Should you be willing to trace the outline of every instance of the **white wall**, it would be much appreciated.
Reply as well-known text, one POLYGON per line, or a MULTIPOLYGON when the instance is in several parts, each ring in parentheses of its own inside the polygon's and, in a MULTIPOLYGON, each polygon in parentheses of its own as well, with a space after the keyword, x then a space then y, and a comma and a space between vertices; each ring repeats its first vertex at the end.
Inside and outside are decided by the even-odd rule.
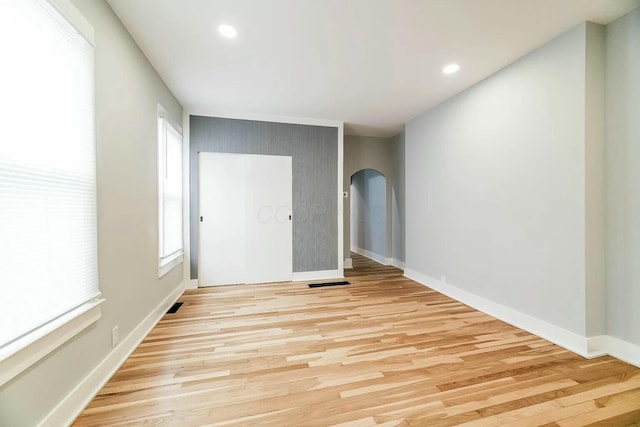
POLYGON ((350 246, 348 252, 359 247, 359 245, 364 245, 364 235, 365 209, 364 194, 365 192, 363 174, 357 173, 351 177, 351 184, 349 190, 349 202, 350 211, 348 232, 349 230, 349 238, 350 246))
POLYGON ((609 334, 636 345, 640 345, 640 8, 607 25, 606 34, 606 142, 606 163, 607 203, 606 218, 607 250, 606 257, 607 279, 607 329, 609 334))
POLYGON ((405 135, 403 131, 391 140, 391 145, 392 157, 395 172, 393 178, 392 186, 391 221, 392 236, 391 240, 392 248, 392 258, 397 266, 402 267, 405 260, 405 135))
POLYGON ((406 128, 406 268, 438 280, 445 275, 449 284, 581 336, 586 334, 585 252, 585 64, 586 24, 571 30, 468 90, 409 122, 406 128))
POLYGON ((106 3, 102 0, 73 0, 77 7, 95 28, 98 218, 99 286, 106 300, 102 307, 102 317, 98 322, 0 389, 0 426, 34 426, 67 397, 74 387, 83 385, 90 373, 112 354, 111 329, 118 324, 120 337, 123 341, 142 321, 180 288, 183 274, 181 265, 159 280, 157 276, 158 237, 156 145, 156 106, 159 101, 177 122, 181 122, 182 108, 167 88, 106 3))
POLYGON ((605 260, 605 101, 605 27, 596 24, 586 23, 585 79, 585 234, 586 326, 586 337, 604 335, 606 327, 606 283, 605 260))

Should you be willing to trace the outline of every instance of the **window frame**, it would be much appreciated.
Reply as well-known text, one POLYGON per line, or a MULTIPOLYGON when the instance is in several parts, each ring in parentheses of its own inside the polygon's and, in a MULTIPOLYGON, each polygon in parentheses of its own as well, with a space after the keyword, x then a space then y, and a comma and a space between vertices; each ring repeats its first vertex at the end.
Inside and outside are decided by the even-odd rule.
POLYGON ((157 164, 158 172, 157 176, 158 196, 158 277, 160 278, 167 274, 175 268, 183 263, 184 259, 184 155, 184 138, 182 126, 175 122, 165 108, 161 104, 157 104, 157 121, 156 129, 158 130, 157 139, 157 164), (181 175, 182 179, 181 192, 182 221, 180 229, 181 241, 181 248, 177 251, 165 257, 163 255, 164 229, 164 198, 163 177, 165 169, 166 160, 165 152, 166 154, 167 132, 167 126, 171 126, 181 137, 181 157, 180 161, 181 167, 181 175), (160 122, 162 119, 163 125, 162 130, 160 130, 160 122))
MULTIPOLYGON (((101 304, 106 300, 100 296, 98 296, 85 303, 40 326, 20 337, 1 346, 0 347, 0 386, 4 385, 18 375, 93 324, 101 317, 101 304)), ((77 33, 81 36, 95 49, 94 30, 92 26, 69 0, 44 0, 66 20, 77 33)), ((95 106, 95 71, 93 75, 94 89, 94 108, 95 106)), ((95 60, 93 55, 92 60, 95 69, 95 60)))

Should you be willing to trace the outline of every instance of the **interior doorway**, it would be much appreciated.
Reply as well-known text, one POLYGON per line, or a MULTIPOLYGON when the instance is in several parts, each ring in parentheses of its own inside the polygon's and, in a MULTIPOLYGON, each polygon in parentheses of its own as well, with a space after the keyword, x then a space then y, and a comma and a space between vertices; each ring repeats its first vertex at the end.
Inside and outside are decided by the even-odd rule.
POLYGON ((203 152, 199 156, 199 251, 198 278, 200 287, 207 286, 249 283, 262 283, 292 280, 292 160, 290 156, 253 155, 203 152))

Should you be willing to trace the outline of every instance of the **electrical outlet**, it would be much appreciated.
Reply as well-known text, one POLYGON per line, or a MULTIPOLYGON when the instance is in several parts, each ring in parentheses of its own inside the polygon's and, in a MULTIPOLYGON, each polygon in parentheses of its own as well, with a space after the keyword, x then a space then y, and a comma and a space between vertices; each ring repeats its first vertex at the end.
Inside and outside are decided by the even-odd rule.
POLYGON ((113 327, 112 332, 112 346, 115 347, 119 342, 119 326, 117 325, 113 327))
POLYGON ((442 275, 441 278, 441 282, 444 284, 446 284, 446 280, 447 280, 446 276, 442 275))

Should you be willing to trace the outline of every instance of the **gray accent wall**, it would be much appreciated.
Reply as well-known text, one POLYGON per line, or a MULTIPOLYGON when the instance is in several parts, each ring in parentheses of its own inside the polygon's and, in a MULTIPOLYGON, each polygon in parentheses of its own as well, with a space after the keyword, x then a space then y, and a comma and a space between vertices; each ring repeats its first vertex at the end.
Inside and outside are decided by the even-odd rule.
POLYGON ((606 28, 606 221, 607 334, 640 346, 640 7, 611 23, 606 28))
POLYGON ((190 116, 190 182, 191 256, 190 275, 193 280, 197 278, 198 264, 198 152, 211 152, 292 156, 293 190, 293 272, 321 271, 338 269, 338 229, 337 186, 338 128, 317 126, 199 116, 190 116))

